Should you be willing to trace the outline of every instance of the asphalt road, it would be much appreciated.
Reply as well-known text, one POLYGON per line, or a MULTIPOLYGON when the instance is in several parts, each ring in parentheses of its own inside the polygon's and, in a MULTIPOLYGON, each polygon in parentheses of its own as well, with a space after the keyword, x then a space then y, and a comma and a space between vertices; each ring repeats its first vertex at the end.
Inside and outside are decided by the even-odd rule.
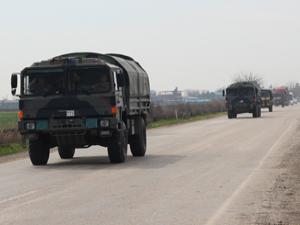
MULTIPOLYGON (((229 121, 226 117, 156 129, 148 130, 148 149, 146 158, 134 158, 130 156, 125 164, 113 165, 108 162, 106 149, 97 146, 87 150, 77 150, 74 160, 61 160, 56 152, 51 154, 49 164, 45 167, 32 167, 28 158, 7 162, 0 164, 0 225, 47 225, 76 224, 132 225, 169 225, 252 224, 256 224, 258 213, 264 210, 261 193, 269 190, 281 169, 276 166, 297 141, 294 137, 299 127, 300 106, 284 108, 276 108, 274 113, 263 112, 263 118, 253 119, 249 113, 229 121)), ((276 209, 268 208, 269 216, 264 217, 264 222, 274 224, 278 218, 272 217, 276 209)))

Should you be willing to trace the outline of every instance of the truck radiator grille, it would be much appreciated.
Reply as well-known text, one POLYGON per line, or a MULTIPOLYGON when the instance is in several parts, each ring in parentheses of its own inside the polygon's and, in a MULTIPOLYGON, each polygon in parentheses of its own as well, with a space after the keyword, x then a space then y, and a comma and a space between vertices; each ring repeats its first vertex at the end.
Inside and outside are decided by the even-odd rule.
POLYGON ((84 123, 85 122, 81 119, 61 119, 57 120, 51 120, 50 123, 50 128, 53 130, 66 130, 71 129, 69 130, 76 129, 80 129, 85 128, 84 123))

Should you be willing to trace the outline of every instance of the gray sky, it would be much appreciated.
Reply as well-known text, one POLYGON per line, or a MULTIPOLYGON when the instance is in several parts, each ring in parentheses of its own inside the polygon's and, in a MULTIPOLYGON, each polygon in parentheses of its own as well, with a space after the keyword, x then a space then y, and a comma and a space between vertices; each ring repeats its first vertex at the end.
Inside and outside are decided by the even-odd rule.
POLYGON ((177 86, 181 89, 205 89, 212 90, 228 85, 236 73, 243 71, 250 71, 261 74, 266 84, 285 84, 291 81, 299 81, 300 65, 300 16, 299 11, 300 1, 292 0, 239 0, 209 0, 205 1, 197 0, 160 0, 145 1, 133 0, 108 0, 62 1, 54 0, 48 1, 34 0, 20 1, 12 0, 8 1, 0 0, 1 5, 0 10, 0 72, 1 76, 0 89, 0 97, 10 97, 10 76, 12 72, 17 72, 34 62, 64 53, 78 51, 90 51, 104 53, 113 52, 126 54, 133 57, 142 64, 149 74, 152 88, 157 90, 172 89, 177 86))

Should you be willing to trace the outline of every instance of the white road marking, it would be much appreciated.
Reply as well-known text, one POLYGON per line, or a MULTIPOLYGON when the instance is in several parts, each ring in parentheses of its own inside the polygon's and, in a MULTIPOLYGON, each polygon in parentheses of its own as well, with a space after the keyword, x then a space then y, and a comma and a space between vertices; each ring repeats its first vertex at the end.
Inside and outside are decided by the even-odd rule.
POLYGON ((16 196, 11 197, 6 199, 0 200, 0 204, 2 204, 12 201, 22 198, 26 197, 33 194, 37 192, 37 190, 32 190, 34 191, 30 191, 16 196))

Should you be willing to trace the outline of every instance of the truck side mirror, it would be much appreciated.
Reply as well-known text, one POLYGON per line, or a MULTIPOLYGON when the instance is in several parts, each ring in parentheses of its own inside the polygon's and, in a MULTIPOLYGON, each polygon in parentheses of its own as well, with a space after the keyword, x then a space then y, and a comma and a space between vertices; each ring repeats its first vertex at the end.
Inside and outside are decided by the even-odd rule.
POLYGON ((225 90, 223 90, 222 93, 223 97, 225 97, 225 90))
POLYGON ((11 91, 12 95, 14 95, 15 97, 18 83, 18 74, 15 73, 11 75, 11 91))

